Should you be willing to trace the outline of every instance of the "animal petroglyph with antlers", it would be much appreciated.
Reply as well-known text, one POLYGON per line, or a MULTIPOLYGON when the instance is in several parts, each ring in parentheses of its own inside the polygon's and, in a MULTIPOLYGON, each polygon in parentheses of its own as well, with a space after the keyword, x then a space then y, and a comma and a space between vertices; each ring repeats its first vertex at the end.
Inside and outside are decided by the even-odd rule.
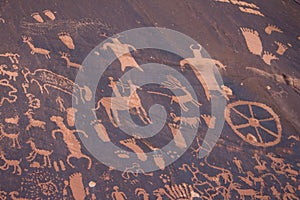
POLYGON ((35 53, 43 55, 45 55, 46 59, 50 59, 50 51, 42 48, 36 47, 35 46, 32 42, 32 38, 30 37, 23 36, 22 38, 24 43, 26 43, 29 47, 31 50, 31 54, 34 55, 35 53))

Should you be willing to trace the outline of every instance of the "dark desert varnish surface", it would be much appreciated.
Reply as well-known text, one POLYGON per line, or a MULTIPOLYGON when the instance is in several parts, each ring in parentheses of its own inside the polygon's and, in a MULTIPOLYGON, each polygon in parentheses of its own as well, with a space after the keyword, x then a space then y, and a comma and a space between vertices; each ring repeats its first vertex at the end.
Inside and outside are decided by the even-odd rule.
MULTIPOLYGON (((77 200, 90 199, 158 199, 279 199, 300 199, 300 110, 299 106, 300 84, 300 4, 295 0, 260 1, 256 0, 197 0, 111 1, 15 1, 1 0, 0 5, 0 176, 0 199, 73 199, 77 200), (90 100, 92 93, 88 87, 74 83, 77 73, 87 68, 82 63, 94 47, 111 36, 126 30, 148 26, 169 28, 187 35, 197 41, 209 54, 212 58, 202 58, 199 46, 191 44, 191 58, 186 58, 153 49, 135 50, 116 59, 101 77, 95 96, 96 104, 92 111, 100 121, 85 122, 91 124, 102 141, 111 142, 125 150, 114 152, 116 159, 122 160, 129 159, 128 151, 136 153, 136 161, 121 172, 105 165, 93 157, 80 140, 79 134, 87 138, 90 133, 75 128, 76 108, 72 108, 72 101, 90 100), (201 63, 214 62, 223 78, 222 90, 228 104, 224 112, 226 121, 220 138, 214 147, 203 141, 208 128, 215 129, 217 116, 211 116, 210 93, 192 66, 199 59, 201 63), (118 79, 131 68, 142 72, 141 65, 151 62, 165 64, 183 74, 194 88, 198 99, 194 99, 178 79, 167 76, 161 86, 169 86, 181 92, 182 96, 177 97, 168 89, 152 84, 136 89, 134 82, 122 83, 118 79), (155 104, 161 104, 166 108, 167 120, 161 131, 152 137, 141 139, 139 135, 130 136, 119 129, 118 117, 126 108, 128 101, 131 107, 130 112, 133 121, 141 127, 151 123, 149 108, 155 104), (178 129, 180 122, 185 129, 194 129, 199 125, 197 134, 192 144, 182 156, 178 157, 178 150, 187 147, 184 129, 178 129), (140 163, 151 158, 158 171, 145 172, 140 163), (201 116, 181 117, 180 110, 199 109, 201 116), (168 144, 173 139, 177 148, 167 152, 160 152, 160 148, 168 144), (173 163, 165 167, 165 156, 178 159, 173 163), (205 158, 199 158, 200 149, 211 152, 205 158), (158 152, 153 158, 145 154, 152 151, 158 152)), ((129 48, 134 49, 130 44, 122 44, 122 35, 103 47, 116 54, 129 48)), ((134 130, 135 125, 120 120, 134 130)))

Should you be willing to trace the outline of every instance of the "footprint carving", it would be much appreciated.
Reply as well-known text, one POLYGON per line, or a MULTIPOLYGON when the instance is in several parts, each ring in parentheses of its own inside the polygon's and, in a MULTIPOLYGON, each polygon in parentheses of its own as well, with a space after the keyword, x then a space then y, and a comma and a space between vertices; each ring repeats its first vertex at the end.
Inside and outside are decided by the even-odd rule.
POLYGON ((265 32, 269 35, 273 32, 283 33, 283 31, 281 29, 274 25, 270 25, 270 24, 265 28, 265 32))
POLYGON ((261 57, 264 62, 269 65, 271 65, 271 61, 274 60, 278 60, 278 58, 276 56, 269 52, 265 51, 263 51, 263 45, 260 37, 258 32, 255 30, 247 28, 240 28, 241 31, 244 38, 245 39, 248 50, 253 54, 261 57))
POLYGON ((288 48, 288 47, 280 42, 276 41, 275 42, 275 43, 278 47, 276 53, 280 55, 283 55, 286 51, 288 48))
POLYGON ((136 143, 136 142, 135 138, 130 138, 132 139, 128 139, 120 141, 120 145, 121 144, 125 146, 130 149, 137 154, 138 159, 142 161, 146 161, 147 160, 147 156, 144 152, 136 143))
POLYGON ((60 32, 62 33, 58 33, 58 38, 63 42, 66 47, 72 50, 76 49, 75 48, 75 46, 72 38, 70 34, 66 32, 60 32))

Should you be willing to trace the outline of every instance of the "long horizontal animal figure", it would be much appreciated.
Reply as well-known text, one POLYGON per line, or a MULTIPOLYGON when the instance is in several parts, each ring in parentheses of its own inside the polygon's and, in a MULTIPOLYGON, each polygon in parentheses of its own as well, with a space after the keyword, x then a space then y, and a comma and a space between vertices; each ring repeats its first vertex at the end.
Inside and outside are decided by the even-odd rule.
POLYGON ((81 87, 71 80, 61 75, 55 73, 46 69, 38 69, 31 73, 26 67, 22 72, 27 83, 31 84, 34 82, 38 85, 41 92, 42 93, 45 91, 49 94, 48 88, 51 87, 55 89, 59 90, 67 94, 71 95, 76 98, 76 103, 78 103, 78 98, 80 97, 83 103, 86 101, 90 101, 92 96, 92 93, 90 89, 86 86, 81 87))

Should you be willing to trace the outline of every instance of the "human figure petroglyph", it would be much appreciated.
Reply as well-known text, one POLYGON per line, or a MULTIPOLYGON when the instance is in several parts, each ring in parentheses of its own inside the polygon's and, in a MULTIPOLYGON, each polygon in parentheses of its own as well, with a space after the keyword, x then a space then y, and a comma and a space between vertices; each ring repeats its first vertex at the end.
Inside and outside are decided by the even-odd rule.
POLYGON ((67 68, 71 68, 70 67, 81 70, 82 72, 83 70, 83 66, 80 64, 73 62, 71 62, 69 56, 70 58, 70 54, 62 52, 58 52, 61 54, 61 58, 65 60, 67 65, 67 68))
POLYGON ((84 158, 88 160, 88 169, 90 169, 92 164, 92 161, 90 157, 86 155, 83 154, 81 149, 81 145, 78 139, 76 138, 75 133, 80 133, 84 135, 85 137, 89 137, 88 136, 84 131, 78 130, 71 130, 67 128, 63 121, 63 118, 59 116, 53 116, 49 119, 53 122, 60 128, 52 131, 52 136, 55 140, 56 139, 56 135, 57 133, 61 133, 63 137, 63 139, 70 153, 67 157, 67 162, 72 168, 76 168, 75 167, 70 161, 71 158, 78 158, 76 159, 84 158))
POLYGON ((16 94, 18 90, 12 85, 8 82, 10 81, 6 79, 2 79, 1 81, 0 79, 0 92, 1 90, 0 97, 0 105, 1 107, 5 100, 6 101, 9 103, 13 103, 16 102, 17 98, 18 98, 16 94))
POLYGON ((222 94, 224 93, 223 92, 218 83, 215 77, 214 72, 214 64, 218 66, 220 68, 224 70, 226 69, 226 66, 224 65, 219 61, 214 59, 208 58, 204 58, 201 53, 202 47, 198 44, 199 48, 193 48, 194 45, 191 45, 190 48, 192 50, 194 57, 192 58, 186 58, 180 61, 180 65, 182 72, 184 69, 186 64, 188 64, 191 68, 201 84, 202 84, 205 94, 208 100, 210 100, 210 95, 209 90, 214 90, 218 91, 222 94), (202 78, 205 77, 210 77, 205 80, 202 78))
POLYGON ((113 200, 126 200, 127 198, 127 197, 124 192, 119 191, 119 187, 118 186, 114 186, 113 188, 114 192, 112 192, 111 196, 113 200))
POLYGON ((134 108, 136 111, 139 117, 144 124, 151 123, 151 121, 143 107, 141 100, 137 92, 137 89, 142 89, 137 86, 133 84, 130 80, 128 81, 130 89, 130 95, 128 96, 118 96, 122 94, 119 93, 116 85, 112 79, 110 79, 110 85, 109 85, 113 90, 116 96, 114 97, 104 97, 100 99, 97 103, 97 107, 93 109, 94 112, 99 109, 100 109, 101 105, 103 106, 112 124, 117 128, 120 123, 120 121, 118 115, 118 111, 122 111, 127 110, 134 108))
POLYGON ((11 147, 13 148, 17 147, 19 149, 21 148, 19 140, 20 133, 20 129, 19 131, 18 129, 16 133, 9 133, 5 131, 4 125, 0 123, 0 141, 5 138, 9 139, 10 141, 11 139, 11 147))
POLYGON ((35 142, 34 144, 33 138, 31 138, 25 143, 29 144, 32 150, 30 153, 26 158, 29 162, 33 162, 31 161, 35 160, 36 156, 39 155, 43 157, 43 167, 49 167, 53 166, 51 164, 50 156, 53 152, 53 150, 46 150, 37 148, 35 142))
POLYGON ((46 9, 48 10, 44 10, 43 12, 45 15, 46 16, 51 20, 55 20, 55 18, 56 18, 54 13, 50 10, 46 9))
POLYGON ((25 117, 26 115, 29 121, 29 124, 27 126, 25 130, 28 131, 32 128, 35 127, 40 128, 45 131, 46 122, 39 120, 33 118, 33 115, 34 113, 32 109, 30 109, 24 113, 25 117))
POLYGON ((13 172, 11 173, 16 174, 17 172, 17 175, 21 175, 22 174, 22 170, 20 166, 20 164, 22 160, 22 158, 18 160, 11 160, 5 157, 4 151, 2 150, 0 150, 0 157, 4 162, 4 163, 1 167, 0 165, 0 169, 5 171, 9 169, 9 167, 13 167, 13 172))
POLYGON ((18 76, 18 70, 17 72, 18 68, 17 65, 12 64, 14 65, 12 65, 12 69, 16 70, 14 71, 7 70, 10 68, 5 64, 2 65, 0 65, 0 73, 1 75, 5 75, 8 76, 9 81, 10 80, 16 81, 16 79, 18 76))
POLYGON ((153 173, 148 173, 144 172, 144 171, 140 166, 138 163, 133 163, 132 166, 125 169, 122 174, 122 177, 127 180, 131 178, 131 175, 136 178, 137 178, 139 174, 143 174, 145 176, 153 176, 153 173))
POLYGON ((132 56, 130 52, 130 49, 134 50, 132 51, 137 51, 135 47, 129 44, 124 44, 119 41, 118 37, 115 38, 111 37, 112 43, 105 43, 102 48, 105 50, 109 47, 114 53, 120 62, 121 66, 121 70, 124 72, 127 67, 132 67, 136 68, 141 71, 143 71, 143 70, 132 56))
POLYGON ((92 97, 92 91, 86 86, 81 87, 71 80, 61 75, 55 73, 46 69, 38 69, 31 73, 28 68, 24 68, 24 70, 22 70, 25 80, 27 84, 31 84, 34 82, 37 84, 42 94, 45 90, 49 95, 49 92, 48 87, 53 88, 61 91, 74 97, 77 104, 79 98, 81 99, 84 104, 86 100, 87 101, 90 101, 92 97))
POLYGON ((135 138, 131 138, 129 139, 121 140, 120 143, 121 144, 132 150, 133 152, 137 154, 138 159, 142 161, 146 161, 147 160, 147 156, 143 150, 144 149, 142 149, 136 144, 136 140, 135 138))
POLYGON ((265 29, 265 32, 269 35, 273 32, 283 33, 283 31, 279 28, 277 26, 268 24, 265 29))
POLYGON ((262 59, 266 64, 271 65, 271 61, 274 60, 278 60, 278 57, 267 51, 263 51, 263 45, 258 32, 255 30, 248 28, 240 28, 241 31, 244 38, 245 39, 248 50, 253 54, 261 57, 262 59))
POLYGON ((12 64, 18 64, 19 62, 20 55, 16 53, 6 52, 8 53, 2 53, 4 54, 0 53, 0 57, 4 57, 9 58, 9 59, 12 64))
POLYGON ((71 189, 73 197, 76 200, 85 200, 86 194, 85 188, 83 182, 82 173, 78 172, 74 173, 69 176, 69 185, 71 189))
POLYGON ((59 108, 59 109, 61 112, 65 112, 66 110, 65 105, 64 107, 64 102, 63 97, 62 99, 59 95, 56 99, 56 103, 58 104, 59 108))
POLYGON ((244 173, 244 171, 242 167, 242 161, 238 159, 236 158, 238 157, 234 157, 233 159, 233 163, 235 164, 237 168, 239 173, 244 173))
POLYGON ((58 38, 62 41, 65 46, 72 50, 76 49, 75 48, 75 46, 72 38, 70 34, 66 32, 60 32, 62 33, 58 33, 58 38))
POLYGON ((45 55, 46 59, 50 59, 50 52, 49 50, 37 47, 35 47, 35 46, 32 42, 32 38, 30 37, 22 36, 23 40, 23 42, 27 44, 31 50, 31 54, 34 55, 35 53, 43 55, 45 55))

